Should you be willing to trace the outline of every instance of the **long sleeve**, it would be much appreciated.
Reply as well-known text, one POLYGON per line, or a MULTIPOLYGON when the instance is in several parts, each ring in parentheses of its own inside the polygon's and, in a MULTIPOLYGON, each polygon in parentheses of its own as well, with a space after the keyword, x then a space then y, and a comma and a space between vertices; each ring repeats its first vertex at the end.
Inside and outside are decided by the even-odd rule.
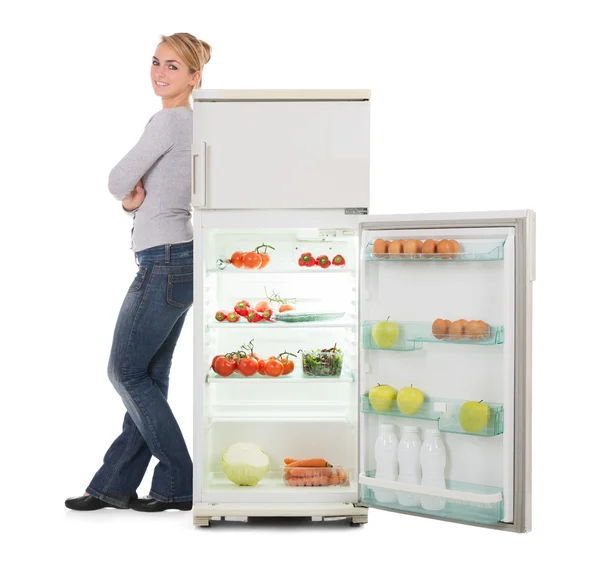
POLYGON ((111 171, 109 175, 108 185, 110 193, 117 199, 121 201, 132 191, 135 185, 157 160, 171 149, 176 141, 176 130, 173 124, 178 119, 163 110, 151 118, 138 142, 119 162, 111 171))

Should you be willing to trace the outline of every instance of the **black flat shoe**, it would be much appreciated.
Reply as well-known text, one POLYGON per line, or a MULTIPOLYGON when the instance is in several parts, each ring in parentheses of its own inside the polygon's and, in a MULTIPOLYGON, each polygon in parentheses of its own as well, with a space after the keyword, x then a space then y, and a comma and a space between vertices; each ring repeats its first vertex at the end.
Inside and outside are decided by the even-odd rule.
MULTIPOLYGON (((69 509, 81 511, 91 511, 109 507, 120 509, 129 509, 127 508, 122 508, 90 495, 65 499, 65 506, 69 509)), ((130 500, 132 501, 137 499, 137 494, 130 500)))
POLYGON ((142 499, 135 499, 130 502, 130 507, 132 510, 146 512, 161 512, 170 509, 174 509, 184 511, 188 511, 192 509, 193 503, 192 501, 177 502, 162 502, 151 498, 149 499, 146 498, 142 499))

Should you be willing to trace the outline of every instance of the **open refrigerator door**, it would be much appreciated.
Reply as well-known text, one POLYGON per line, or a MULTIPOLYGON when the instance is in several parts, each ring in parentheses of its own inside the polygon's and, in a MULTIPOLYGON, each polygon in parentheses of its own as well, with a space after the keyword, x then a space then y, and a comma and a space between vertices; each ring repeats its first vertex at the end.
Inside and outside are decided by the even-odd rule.
POLYGON ((256 516, 286 516, 319 519, 348 519, 356 523, 367 522, 367 508, 358 506, 359 422, 358 362, 359 342, 358 304, 358 216, 346 215, 340 210, 226 212, 196 210, 194 214, 195 233, 201 238, 195 251, 194 346, 194 525, 206 526, 214 519, 244 520, 256 516), (268 260, 256 268, 257 255, 268 254, 268 260))
POLYGON ((531 480, 531 282, 535 276, 535 212, 515 212, 367 217, 360 231, 361 262, 359 319, 361 324, 360 379, 360 502, 370 507, 520 532, 530 530, 531 480))

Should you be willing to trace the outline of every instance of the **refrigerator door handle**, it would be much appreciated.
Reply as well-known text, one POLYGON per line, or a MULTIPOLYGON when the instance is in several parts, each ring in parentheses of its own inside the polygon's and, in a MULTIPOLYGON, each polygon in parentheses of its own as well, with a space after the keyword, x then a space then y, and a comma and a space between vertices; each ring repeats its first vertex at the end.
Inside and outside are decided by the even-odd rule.
POLYGON ((206 189, 207 176, 206 173, 206 160, 207 146, 205 141, 201 141, 201 154, 192 154, 192 195, 196 195, 196 159, 200 157, 202 161, 201 164, 201 175, 200 179, 201 183, 201 190, 203 201, 201 205, 202 207, 206 207, 207 194, 206 189))
POLYGON ((529 269, 529 281, 532 282, 536 280, 536 213, 529 209, 527 219, 528 223, 527 236, 528 254, 527 252, 529 269))

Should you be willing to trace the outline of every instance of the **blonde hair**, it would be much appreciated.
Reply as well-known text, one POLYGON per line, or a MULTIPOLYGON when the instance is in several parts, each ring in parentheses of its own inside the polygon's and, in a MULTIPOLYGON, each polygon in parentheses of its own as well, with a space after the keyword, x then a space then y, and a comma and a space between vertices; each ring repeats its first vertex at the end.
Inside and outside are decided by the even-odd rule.
MULTIPOLYGON (((166 43, 173 48, 182 60, 185 65, 187 65, 191 74, 197 71, 202 71, 204 65, 210 61, 212 48, 209 44, 188 33, 176 33, 169 36, 161 35, 161 41, 166 43)), ((200 88, 202 83, 202 76, 197 83, 192 89, 200 88)))

